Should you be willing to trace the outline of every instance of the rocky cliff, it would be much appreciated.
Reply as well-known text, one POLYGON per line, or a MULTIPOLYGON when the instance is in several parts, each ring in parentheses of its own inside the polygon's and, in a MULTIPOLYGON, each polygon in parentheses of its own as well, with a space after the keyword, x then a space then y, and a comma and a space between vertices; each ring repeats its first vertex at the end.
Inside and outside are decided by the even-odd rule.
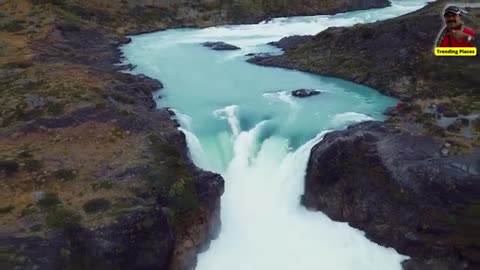
POLYGON ((412 260, 404 263, 405 269, 478 269, 480 250, 478 244, 480 237, 476 229, 480 224, 478 215, 480 187, 480 148, 467 155, 446 157, 442 156, 441 151, 445 142, 428 136, 414 135, 380 122, 367 122, 350 127, 346 130, 328 133, 323 140, 312 149, 308 165, 303 203, 308 208, 322 211, 334 220, 347 222, 354 227, 366 231, 368 237, 377 243, 394 247, 398 252, 411 256, 412 260))

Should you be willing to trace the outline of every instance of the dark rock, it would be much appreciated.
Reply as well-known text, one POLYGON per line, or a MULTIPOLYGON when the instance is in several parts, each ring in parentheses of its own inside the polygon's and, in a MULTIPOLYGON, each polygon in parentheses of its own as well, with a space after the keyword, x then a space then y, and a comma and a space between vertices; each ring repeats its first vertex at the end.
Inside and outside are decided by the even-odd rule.
POLYGON ((284 50, 291 49, 293 49, 311 40, 313 36, 304 36, 294 35, 296 36, 285 37, 278 41, 268 43, 268 44, 284 50))
POLYGON ((202 43, 203 46, 214 50, 220 51, 231 50, 239 50, 240 48, 236 46, 222 42, 206 42, 202 43))
POLYGON ((299 98, 303 98, 312 96, 319 95, 321 92, 317 90, 313 89, 300 89, 292 91, 292 95, 299 98))
POLYGON ((446 130, 450 132, 459 133, 464 126, 464 125, 460 119, 456 119, 455 121, 446 128, 446 130))
POLYGON ((273 56, 269 53, 249 53, 244 56, 253 57, 266 57, 273 56))
POLYGON ((463 118, 464 117, 458 119, 461 123, 462 125, 466 127, 469 126, 470 122, 471 121, 467 118, 463 118))
POLYGON ((403 261, 402 266, 404 270, 456 270, 465 269, 465 268, 461 266, 457 266, 452 263, 446 262, 442 260, 438 260, 434 259, 425 261, 424 260, 420 260, 410 259, 412 260, 403 261))
POLYGON ((444 117, 458 117, 458 113, 451 111, 444 111, 443 114, 444 117))
POLYGON ((396 106, 392 106, 387 108, 386 108, 384 112, 383 113, 384 115, 391 116, 397 116, 398 114, 398 109, 397 111, 396 106))
POLYGON ((175 116, 175 115, 174 111, 170 108, 167 109, 167 110, 170 116, 175 116))
POLYGON ((469 266, 464 269, 478 269, 479 265, 474 260, 458 254, 472 254, 478 250, 469 243, 480 241, 479 236, 473 228, 480 225, 480 220, 473 215, 480 190, 480 149, 476 148, 469 155, 441 157, 440 149, 445 144, 431 137, 413 135, 379 122, 368 122, 353 126, 343 131, 338 131, 327 134, 323 140, 312 148, 308 164, 304 194, 302 202, 307 208, 322 211, 335 221, 348 222, 351 226, 366 231, 367 237, 380 244, 393 247, 399 252, 410 256, 415 260, 425 263, 433 259, 448 265, 453 264, 458 268, 465 264, 469 266), (470 239, 465 241, 457 239, 470 239))

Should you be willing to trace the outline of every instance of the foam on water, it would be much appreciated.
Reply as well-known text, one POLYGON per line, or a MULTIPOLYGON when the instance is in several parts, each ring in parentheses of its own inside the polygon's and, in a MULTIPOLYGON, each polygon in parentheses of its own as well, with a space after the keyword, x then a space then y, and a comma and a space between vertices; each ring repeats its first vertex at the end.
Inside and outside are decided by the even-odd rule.
POLYGON ((225 194, 222 198, 221 218, 222 226, 219 238, 212 242, 210 248, 199 256, 197 270, 204 270, 399 270, 401 261, 406 258, 392 249, 383 247, 369 241, 363 233, 343 223, 334 222, 320 212, 311 212, 300 206, 300 197, 303 192, 306 166, 310 150, 323 136, 327 129, 341 129, 352 123, 369 120, 383 120, 383 109, 395 104, 396 100, 381 95, 370 88, 339 80, 288 70, 261 67, 246 63, 244 54, 252 52, 280 53, 278 49, 266 45, 267 42, 278 40, 284 36, 314 34, 332 26, 345 26, 394 17, 421 8, 426 1, 399 1, 388 8, 324 16, 281 18, 255 25, 238 25, 193 29, 178 29, 132 37, 133 42, 122 48, 127 60, 137 66, 134 72, 160 79, 165 87, 161 92, 163 97, 157 101, 158 105, 174 108, 182 130, 185 134, 192 159, 199 167, 221 173, 226 182, 225 194), (238 52, 215 52, 201 46, 204 41, 222 41, 242 47, 238 52), (289 92, 299 88, 320 89, 322 94, 312 98, 294 99, 289 92))
POLYGON ((338 114, 333 117, 331 121, 331 127, 334 128, 338 128, 342 127, 356 123, 373 120, 375 120, 375 119, 365 114, 353 112, 347 112, 339 114, 338 114))
MULTIPOLYGON (((289 105, 292 109, 296 109, 299 108, 299 104, 298 103, 294 101, 293 97, 289 92, 285 91, 278 91, 280 92, 268 93, 264 93, 263 96, 273 102, 278 101, 284 102, 289 105)), ((271 103, 270 103, 268 104, 273 104, 271 103)))
POLYGON ((230 105, 222 109, 217 110, 213 112, 213 115, 218 118, 227 120, 233 133, 235 137, 239 135, 241 127, 240 128, 240 123, 237 117, 238 106, 234 105, 230 105))

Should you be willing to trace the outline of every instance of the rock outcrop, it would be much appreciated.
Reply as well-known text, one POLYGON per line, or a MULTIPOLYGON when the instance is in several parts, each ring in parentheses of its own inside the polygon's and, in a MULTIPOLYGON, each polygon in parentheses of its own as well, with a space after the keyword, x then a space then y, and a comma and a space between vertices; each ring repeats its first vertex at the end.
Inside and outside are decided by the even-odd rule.
POLYGON ((380 122, 366 122, 350 127, 346 130, 329 133, 320 143, 312 148, 307 170, 305 189, 302 201, 307 208, 321 211, 334 220, 348 222, 351 226, 364 230, 369 238, 380 244, 393 247, 401 253, 410 256, 411 260, 404 263, 406 269, 478 269, 480 249, 477 244, 480 240, 476 229, 480 224, 478 216, 480 187, 480 152, 479 148, 469 155, 460 156, 442 157, 443 142, 428 136, 415 136, 401 130, 380 122))
POLYGON ((268 44, 284 50, 290 50, 295 48, 307 42, 311 41, 313 37, 311 36, 306 35, 302 36, 297 35, 293 36, 285 37, 278 41, 273 42, 269 42, 268 44))
POLYGON ((237 50, 241 49, 239 47, 219 41, 220 42, 206 42, 202 43, 203 46, 209 48, 213 50, 220 51, 237 50))

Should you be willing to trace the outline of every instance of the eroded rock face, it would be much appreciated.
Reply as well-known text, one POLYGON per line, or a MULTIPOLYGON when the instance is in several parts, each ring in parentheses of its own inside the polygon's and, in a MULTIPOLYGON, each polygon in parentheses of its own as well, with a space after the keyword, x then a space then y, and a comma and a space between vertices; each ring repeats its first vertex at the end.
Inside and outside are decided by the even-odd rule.
POLYGON ((198 170, 196 174, 196 187, 199 200, 199 208, 193 214, 191 219, 192 223, 184 230, 182 234, 177 235, 176 244, 172 256, 172 260, 168 270, 186 270, 195 269, 197 262, 197 254, 206 250, 209 246, 211 240, 216 238, 220 230, 220 197, 224 191, 224 179, 219 175, 198 170))
POLYGON ((480 191, 480 149, 476 149, 470 155, 443 157, 441 153, 443 142, 427 136, 414 136, 400 130, 379 122, 368 122, 353 126, 345 130, 330 133, 312 149, 308 165, 303 203, 307 208, 322 211, 334 220, 348 222, 351 226, 364 230, 369 238, 380 244, 393 247, 401 253, 411 256, 413 260, 405 264, 408 269, 429 269, 432 263, 451 269, 478 269, 480 250, 476 244, 480 240, 476 229, 480 224, 478 217, 478 202, 480 191))

